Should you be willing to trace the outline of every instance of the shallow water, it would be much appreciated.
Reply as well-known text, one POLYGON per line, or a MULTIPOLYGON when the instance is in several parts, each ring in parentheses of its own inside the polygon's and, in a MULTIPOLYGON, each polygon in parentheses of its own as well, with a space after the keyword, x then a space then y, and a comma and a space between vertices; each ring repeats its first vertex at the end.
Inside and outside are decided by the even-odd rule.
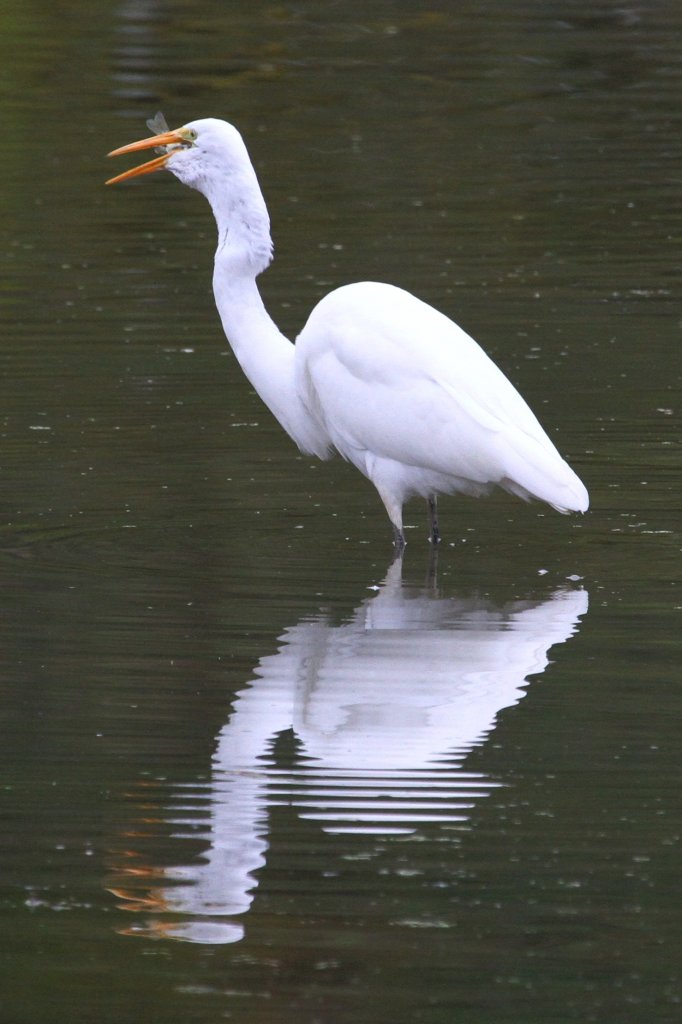
POLYGON ((3 1021, 323 1021, 676 1022, 680 1010, 679 866, 680 458, 679 253, 680 17, 671 5, 515 4, 361 6, 146 3, 25 7, 0 14, 5 132, 2 234, 1 645, 5 683, 1 725, 3 1021), (319 464, 297 454, 245 383, 220 330, 209 286, 214 229, 204 202, 166 175, 105 191, 107 150, 143 135, 145 119, 161 107, 172 125, 207 113, 230 117, 246 135, 272 215, 278 258, 261 283, 272 314, 292 337, 325 291, 348 280, 378 277, 407 287, 451 315, 480 340, 528 399, 592 493, 587 517, 565 517, 506 498, 442 500, 439 561, 431 563, 423 508, 410 505, 405 565, 391 564, 390 528, 372 488, 344 463, 319 464))

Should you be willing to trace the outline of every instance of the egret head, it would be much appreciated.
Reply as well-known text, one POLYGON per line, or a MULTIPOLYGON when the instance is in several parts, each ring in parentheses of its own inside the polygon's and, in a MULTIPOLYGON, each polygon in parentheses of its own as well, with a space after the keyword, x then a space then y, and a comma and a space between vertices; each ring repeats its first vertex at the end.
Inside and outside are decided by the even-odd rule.
POLYGON ((226 121, 210 118, 193 121, 175 130, 168 130, 162 115, 158 114, 147 124, 156 134, 113 151, 109 157, 155 148, 159 156, 110 179, 107 185, 163 169, 171 171, 182 183, 199 191, 208 199, 215 217, 219 233, 219 251, 230 240, 229 253, 235 257, 235 266, 241 262, 257 273, 266 268, 272 259, 272 247, 267 209, 245 145, 238 130, 226 121))
POLYGON ((206 194, 210 192, 218 179, 228 178, 250 166, 247 152, 240 134, 234 126, 222 120, 209 118, 194 121, 174 130, 166 130, 147 138, 124 146, 111 152, 108 156, 116 156, 153 148, 161 155, 108 180, 108 185, 163 169, 170 170, 181 182, 206 194))

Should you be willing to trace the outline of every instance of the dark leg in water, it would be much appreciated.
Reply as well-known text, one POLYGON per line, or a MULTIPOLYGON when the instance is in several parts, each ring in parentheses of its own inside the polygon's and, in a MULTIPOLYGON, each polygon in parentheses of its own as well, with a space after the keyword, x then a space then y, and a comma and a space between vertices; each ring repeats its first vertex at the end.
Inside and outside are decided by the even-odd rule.
POLYGON ((441 538, 438 522, 436 496, 433 495, 428 498, 428 502, 430 521, 430 542, 435 545, 441 542, 441 538))

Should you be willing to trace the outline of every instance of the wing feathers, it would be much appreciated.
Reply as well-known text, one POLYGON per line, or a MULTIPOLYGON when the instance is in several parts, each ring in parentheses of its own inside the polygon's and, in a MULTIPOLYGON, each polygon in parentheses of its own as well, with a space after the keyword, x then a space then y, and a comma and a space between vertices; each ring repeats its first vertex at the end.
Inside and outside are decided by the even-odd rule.
POLYGON ((408 293, 388 285, 362 283, 333 291, 315 308, 297 343, 298 385, 303 400, 324 425, 336 448, 362 468, 359 452, 421 470, 427 470, 452 480, 451 490, 463 490, 463 480, 477 485, 498 484, 523 497, 537 497, 562 510, 587 508, 587 494, 579 479, 563 460, 523 398, 476 342, 446 317, 408 293))

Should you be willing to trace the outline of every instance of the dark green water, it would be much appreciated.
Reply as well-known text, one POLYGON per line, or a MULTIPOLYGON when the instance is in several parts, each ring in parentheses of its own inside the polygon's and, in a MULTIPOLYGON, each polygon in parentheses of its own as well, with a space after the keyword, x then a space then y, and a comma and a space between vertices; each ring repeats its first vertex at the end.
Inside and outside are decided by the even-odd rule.
POLYGON ((680 331, 682 14, 665 2, 626 8, 617 3, 301 4, 213 3, 7 4, 0 12, 3 177, 1 233, 0 652, 2 658, 0 900, 0 1018, 9 1024, 69 1022, 408 1022, 673 1024, 680 1016, 680 576, 680 331), (214 229, 206 203, 167 175, 106 191, 107 150, 144 135, 144 120, 160 108, 173 126, 203 115, 227 116, 245 133, 270 208, 278 258, 261 285, 272 314, 292 337, 323 293, 351 279, 388 279, 432 302, 476 336, 526 396, 592 493, 589 515, 569 518, 504 498, 442 501, 443 546, 434 579, 420 504, 408 509, 409 543, 401 578, 391 561, 390 531, 373 488, 343 463, 319 464, 298 455, 243 380, 219 327, 210 289, 214 229))

